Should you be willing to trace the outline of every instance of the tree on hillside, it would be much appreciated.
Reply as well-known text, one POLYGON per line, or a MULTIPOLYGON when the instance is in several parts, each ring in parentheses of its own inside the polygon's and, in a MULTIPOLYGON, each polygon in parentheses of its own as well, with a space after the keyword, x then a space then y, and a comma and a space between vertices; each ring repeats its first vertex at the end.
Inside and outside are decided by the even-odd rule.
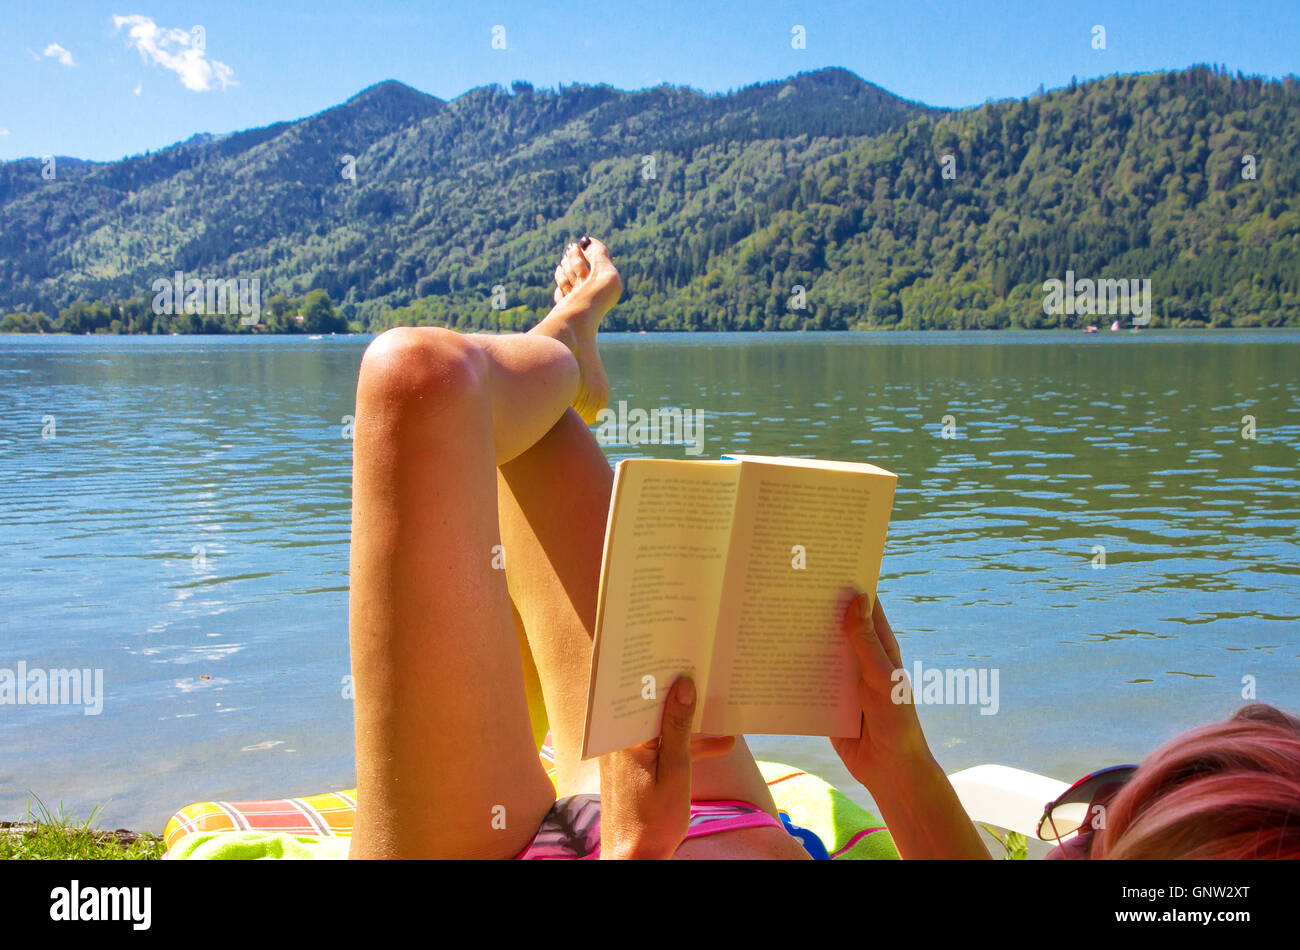
POLYGON ((309 333, 348 332, 347 320, 338 312, 326 291, 317 289, 309 292, 306 297, 302 311, 304 318, 302 329, 309 333))

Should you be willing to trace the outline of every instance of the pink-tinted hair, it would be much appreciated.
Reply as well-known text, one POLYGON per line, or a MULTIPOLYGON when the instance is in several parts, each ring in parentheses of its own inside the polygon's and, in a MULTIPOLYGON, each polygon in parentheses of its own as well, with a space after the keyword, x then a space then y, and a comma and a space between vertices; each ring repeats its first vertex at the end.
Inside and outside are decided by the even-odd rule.
POLYGON ((1152 753, 1106 808, 1104 826, 1095 833, 1090 850, 1093 858, 1144 859, 1300 859, 1300 721, 1265 703, 1240 708, 1229 720, 1197 728, 1174 739, 1152 753))

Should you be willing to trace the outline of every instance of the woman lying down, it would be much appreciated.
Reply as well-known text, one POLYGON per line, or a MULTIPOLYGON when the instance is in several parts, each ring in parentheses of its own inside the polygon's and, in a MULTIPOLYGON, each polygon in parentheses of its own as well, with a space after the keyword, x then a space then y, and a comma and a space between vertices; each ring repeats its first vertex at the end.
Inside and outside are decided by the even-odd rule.
MULTIPOLYGON (((801 843, 788 833, 743 737, 691 736, 694 684, 679 678, 668 695, 660 739, 585 762, 580 757, 603 539, 613 474, 588 426, 608 400, 608 383, 596 349, 597 327, 621 294, 621 280, 603 243, 588 237, 567 248, 555 272, 555 306, 542 322, 523 335, 463 335, 441 328, 404 328, 387 331, 367 348, 360 370, 355 418, 350 623, 359 793, 352 858, 809 858, 801 843), (554 787, 539 762, 528 712, 528 691, 540 689, 551 727, 557 776, 554 787)), ((1075 785, 1071 801, 1108 808, 1104 829, 1071 839, 1071 855, 1097 857, 1300 858, 1300 722, 1268 707, 1252 705, 1231 720, 1193 731, 1158 750, 1139 768, 1106 770, 1075 785)), ((914 706, 890 701, 901 653, 879 601, 868 615, 863 596, 850 605, 842 625, 861 662, 862 735, 831 742, 851 774, 868 788, 904 858, 989 858, 988 852, 926 744, 914 706)), ((1044 826, 1057 828, 1051 807, 1044 826)))

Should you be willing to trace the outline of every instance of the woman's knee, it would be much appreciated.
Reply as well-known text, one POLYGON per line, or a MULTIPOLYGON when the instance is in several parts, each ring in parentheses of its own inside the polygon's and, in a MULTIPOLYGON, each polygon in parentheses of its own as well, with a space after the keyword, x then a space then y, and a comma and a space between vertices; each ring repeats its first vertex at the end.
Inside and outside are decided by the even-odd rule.
POLYGON ((358 405, 373 400, 387 406, 417 405, 426 410, 434 410, 458 403, 481 392, 487 369, 486 356, 473 341, 450 330, 432 327, 403 327, 388 330, 371 342, 362 359, 358 383, 358 405))

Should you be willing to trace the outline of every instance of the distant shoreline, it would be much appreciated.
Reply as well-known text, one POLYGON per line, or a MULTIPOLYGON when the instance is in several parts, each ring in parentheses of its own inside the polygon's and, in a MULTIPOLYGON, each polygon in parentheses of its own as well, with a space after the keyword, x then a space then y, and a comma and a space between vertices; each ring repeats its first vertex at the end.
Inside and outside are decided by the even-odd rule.
MULTIPOLYGON (((1105 337, 1112 333, 1125 335, 1184 331, 1211 333, 1227 331, 1300 331, 1300 325, 1292 324, 1277 326, 1205 326, 1198 323, 1179 326, 1122 327, 1117 331, 1103 326, 1092 332, 1083 327, 1008 327, 984 328, 934 327, 922 328, 878 327, 867 329, 846 329, 700 330, 662 329, 601 331, 602 336, 724 335, 729 336, 755 336, 769 334, 776 336, 817 336, 835 334, 882 334, 921 333, 939 336, 959 333, 1000 334, 1015 335, 1023 333, 1080 334, 1105 337)), ((325 338, 377 336, 385 330, 321 334, 265 332, 248 333, 234 332, 210 333, 88 333, 13 331, 0 331, 0 338, 18 337, 25 338, 53 337, 66 338, 189 338, 265 338, 315 340, 325 338)), ((481 329, 462 331, 468 333, 494 333, 498 331, 481 329)))

